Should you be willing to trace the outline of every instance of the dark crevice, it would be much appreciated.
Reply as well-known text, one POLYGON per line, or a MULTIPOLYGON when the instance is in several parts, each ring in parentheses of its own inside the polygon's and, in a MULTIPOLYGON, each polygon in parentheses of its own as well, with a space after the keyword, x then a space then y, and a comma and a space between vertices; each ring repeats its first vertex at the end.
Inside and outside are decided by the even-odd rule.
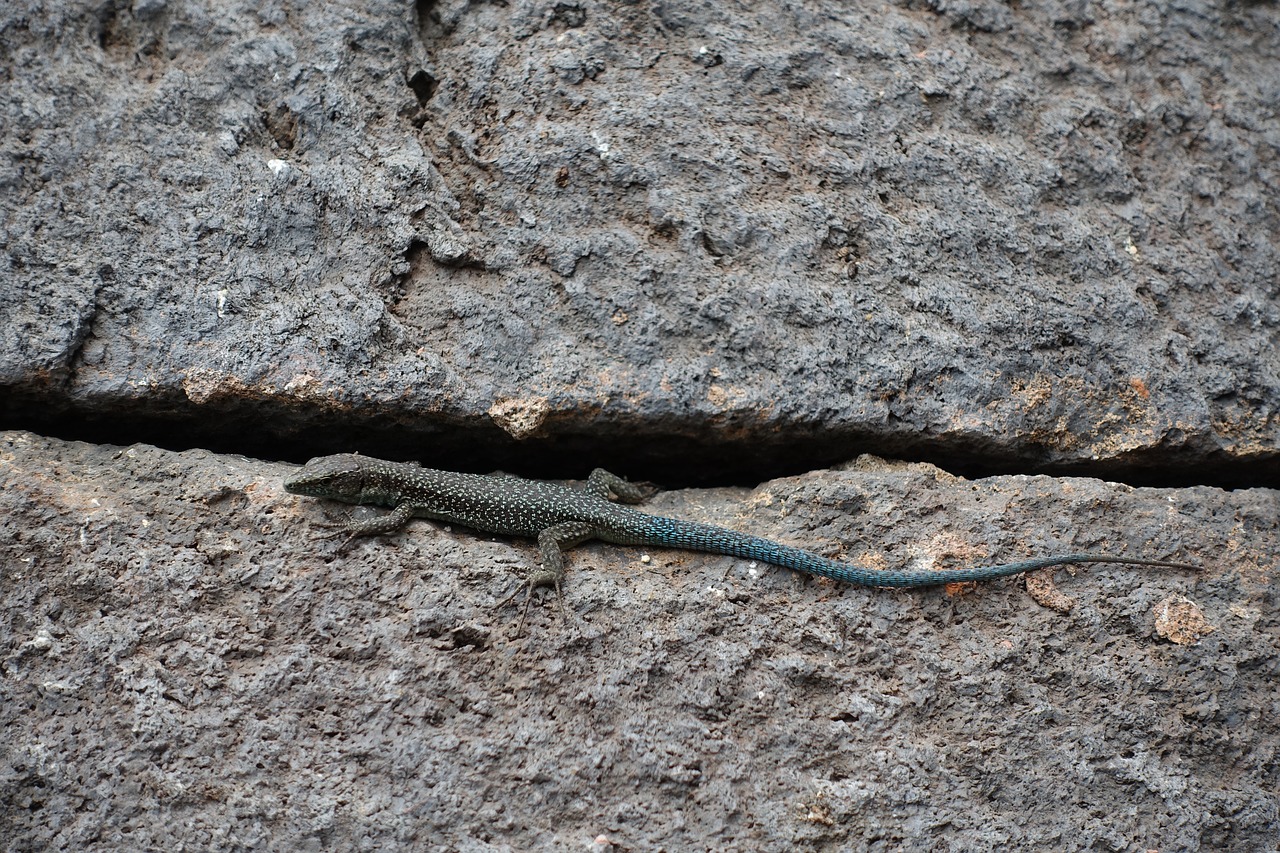
POLYGON ((436 77, 424 69, 418 69, 408 78, 408 85, 413 92, 420 106, 426 106, 432 98, 437 90, 439 83, 436 77))
POLYGON ((773 426, 767 430, 721 429, 702 421, 616 421, 589 427, 547 425, 546 434, 517 441, 493 424, 432 414, 430 421, 403 411, 373 411, 321 414, 286 400, 223 405, 216 411, 175 400, 163 415, 135 416, 73 409, 49 410, 47 399, 38 402, 0 389, 0 429, 24 429, 59 439, 116 445, 145 443, 176 451, 196 449, 299 463, 315 455, 353 451, 383 458, 416 461, 431 467, 484 473, 497 470, 534 478, 567 479, 586 477, 592 467, 601 466, 634 480, 652 481, 666 488, 746 485, 832 466, 866 453, 893 459, 931 463, 948 472, 971 479, 999 474, 1040 474, 1099 478, 1134 486, 1179 487, 1202 485, 1230 489, 1261 486, 1280 487, 1280 455, 1248 462, 1184 447, 1135 453, 1123 459, 1050 464, 1032 448, 1010 448, 970 437, 963 439, 803 427, 784 432, 773 426))
POLYGON ((284 103, 278 103, 272 107, 262 108, 261 113, 261 119, 264 127, 278 150, 283 151, 293 150, 297 142, 298 130, 298 119, 295 113, 284 103))

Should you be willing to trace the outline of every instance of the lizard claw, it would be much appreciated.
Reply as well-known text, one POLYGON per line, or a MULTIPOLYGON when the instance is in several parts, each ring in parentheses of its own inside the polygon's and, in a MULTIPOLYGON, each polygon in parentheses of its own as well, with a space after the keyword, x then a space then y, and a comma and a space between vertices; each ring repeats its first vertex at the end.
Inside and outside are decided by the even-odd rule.
POLYGON ((517 589, 511 594, 501 600, 494 605, 494 610, 500 610, 510 603, 519 593, 523 587, 517 587, 517 589))
POLYGON ((338 554, 345 553, 352 540, 359 534, 353 523, 353 517, 351 513, 345 513, 343 521, 336 521, 329 517, 325 521, 313 522, 313 525, 325 532, 317 534, 317 538, 328 539, 333 539, 346 535, 336 549, 338 554))
MULTIPOLYGON (((533 574, 523 586, 525 593, 524 604, 520 621, 517 630, 517 636, 523 635, 535 588, 541 586, 554 586, 562 619, 567 623, 568 617, 564 604, 564 600, 559 576, 549 572, 538 572, 533 574)), ((521 591, 521 587, 517 587, 515 591, 495 605, 495 609, 500 609, 512 602, 521 591)))
POLYGON ((530 583, 525 598, 525 603, 523 608, 520 622, 517 628, 517 636, 523 636, 528 614, 532 599, 533 584, 530 583))
POLYGON ((344 513, 342 521, 335 521, 332 516, 326 513, 324 521, 313 521, 312 526, 328 532, 319 534, 319 538, 333 538, 343 532, 349 532, 352 519, 351 513, 344 513))
MULTIPOLYGON (((557 575, 549 584, 554 586, 556 597, 562 621, 567 624, 568 620, 568 616, 564 604, 564 599, 561 587, 560 579, 557 575)), ((532 591, 536 583, 531 579, 519 630, 522 634, 532 597, 532 591)))
POLYGON ((525 625, 532 598, 532 595, 535 585, 531 580, 529 583, 519 586, 510 594, 497 603, 494 607, 495 610, 500 610, 505 607, 515 599, 522 589, 525 590, 525 601, 520 622, 517 631, 517 636, 523 635, 525 625))

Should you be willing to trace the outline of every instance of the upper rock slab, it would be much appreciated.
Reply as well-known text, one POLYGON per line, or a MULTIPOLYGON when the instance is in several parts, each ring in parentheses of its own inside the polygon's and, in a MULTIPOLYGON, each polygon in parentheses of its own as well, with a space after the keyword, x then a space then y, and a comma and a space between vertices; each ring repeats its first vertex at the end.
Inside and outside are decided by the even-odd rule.
POLYGON ((0 41, 9 58, 0 85, 0 376, 8 421, 58 413, 180 422, 232 444, 236 425, 263 442, 303 437, 312 452, 384 430, 410 445, 437 436, 418 459, 472 442, 632 435, 658 459, 686 443, 845 458, 855 449, 971 460, 1018 460, 1045 469, 1217 471, 1229 479, 1280 475, 1278 255, 1276 61, 1280 54, 1280 12, 1271 4, 1183 4, 1171 7, 972 3, 941 12, 923 5, 769 4, 726 11, 721 4, 368 3, 293 7, 147 2, 116 12, 96 4, 4 5, 0 41))

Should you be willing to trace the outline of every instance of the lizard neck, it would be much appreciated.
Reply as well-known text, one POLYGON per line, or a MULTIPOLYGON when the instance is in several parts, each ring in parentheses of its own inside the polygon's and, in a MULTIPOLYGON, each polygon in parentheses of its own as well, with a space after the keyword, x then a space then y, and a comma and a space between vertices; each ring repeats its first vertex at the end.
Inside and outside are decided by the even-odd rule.
POLYGON ((430 489, 433 471, 405 463, 381 462, 366 469, 357 503, 384 506, 393 508, 401 503, 410 500, 421 500, 430 489))

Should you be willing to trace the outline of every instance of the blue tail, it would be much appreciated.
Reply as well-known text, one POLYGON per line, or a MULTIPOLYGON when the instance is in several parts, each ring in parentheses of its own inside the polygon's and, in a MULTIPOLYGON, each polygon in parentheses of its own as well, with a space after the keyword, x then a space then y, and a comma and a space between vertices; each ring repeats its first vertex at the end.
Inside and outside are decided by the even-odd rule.
POLYGON ((877 587, 917 587, 986 580, 1053 566, 1086 563, 1112 563, 1193 570, 1200 570, 1198 566, 1167 561, 1137 559, 1086 553, 1060 555, 998 565, 934 571, 880 571, 858 567, 766 539, 707 525, 645 514, 643 521, 616 539, 612 536, 601 537, 611 541, 695 550, 757 560, 853 584, 877 587))

